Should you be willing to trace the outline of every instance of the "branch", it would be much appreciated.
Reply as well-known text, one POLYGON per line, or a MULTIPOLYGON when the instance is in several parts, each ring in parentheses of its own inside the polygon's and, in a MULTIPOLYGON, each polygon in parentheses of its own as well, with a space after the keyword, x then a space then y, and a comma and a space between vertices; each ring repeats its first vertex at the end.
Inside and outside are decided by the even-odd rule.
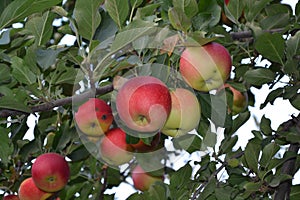
MULTIPOLYGON (((206 182, 205 182, 197 188, 193 195, 191 199, 194 200, 198 199, 199 196, 202 191, 214 177, 216 177, 218 173, 222 171, 223 168, 227 166, 228 163, 227 162, 223 162, 221 166, 213 172, 206 182)), ((237 158, 238 158, 244 155, 244 152, 239 152, 237 153, 230 158, 230 159, 237 158)))
MULTIPOLYGON (((243 31, 241 32, 231 32, 230 34, 233 40, 238 40, 249 39, 253 38, 253 32, 251 31, 243 31)), ((272 33, 280 33, 286 31, 286 29, 282 28, 276 28, 278 29, 263 30, 263 32, 272 33)), ((291 30, 289 33, 293 35, 300 30, 300 29, 293 29, 295 30, 291 30)), ((288 33, 287 31, 286 33, 288 33)))
POLYGON ((112 91, 113 90, 113 86, 112 85, 109 85, 98 88, 96 88, 96 91, 90 91, 77 95, 60 99, 54 101, 31 107, 31 112, 29 113, 24 112, 10 109, 6 109, 0 110, 0 118, 6 118, 10 116, 24 115, 28 115, 32 113, 51 110, 56 107, 63 106, 68 104, 80 102, 85 100, 88 98, 94 97, 97 95, 102 95, 112 91))
MULTIPOLYGON (((286 200, 290 199, 290 194, 292 182, 292 180, 288 180, 281 183, 280 184, 276 190, 274 198, 274 200, 286 200)), ((300 134, 300 114, 296 117, 294 117, 288 121, 283 124, 283 129, 281 130, 286 131, 293 130, 292 128, 296 127, 296 131, 300 134)), ((281 172, 283 174, 287 174, 293 176, 295 172, 296 157, 285 162, 282 167, 281 172)), ((295 144, 290 144, 290 148, 289 146, 288 152, 292 152, 296 154, 298 153, 300 147, 299 143, 293 143, 295 144)))

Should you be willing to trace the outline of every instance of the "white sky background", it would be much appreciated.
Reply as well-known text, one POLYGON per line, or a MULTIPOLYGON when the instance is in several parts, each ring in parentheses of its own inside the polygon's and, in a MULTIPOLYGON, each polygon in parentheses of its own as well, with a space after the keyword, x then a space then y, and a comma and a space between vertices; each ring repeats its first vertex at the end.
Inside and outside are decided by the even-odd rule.
MULTIPOLYGON (((250 119, 235 133, 239 136, 238 144, 235 148, 239 146, 243 148, 245 147, 249 139, 253 137, 251 130, 258 129, 257 125, 254 119, 254 116, 259 122, 263 115, 270 119, 272 123, 271 126, 275 131, 279 125, 284 122, 291 118, 292 115, 296 115, 300 112, 292 107, 288 101, 288 100, 277 99, 274 103, 274 105, 269 104, 262 110, 259 109, 260 106, 264 101, 269 92, 268 86, 264 85, 261 89, 257 89, 253 88, 251 90, 255 96, 255 107, 248 107, 252 115, 250 119)), ((116 192, 115 199, 125 199, 131 194, 137 192, 130 184, 122 183, 119 187, 109 191, 109 193, 116 192)), ((32 140, 33 136, 33 130, 36 118, 31 115, 28 120, 29 129, 24 139, 32 140)), ((61 42, 61 44, 69 44, 74 42, 74 38, 70 37, 64 37, 61 42)), ((282 3, 290 4, 294 10, 295 6, 298 1, 296 0, 282 0, 282 3)), ((178 164, 177 168, 183 166, 187 159, 184 155, 181 160, 177 160, 176 164, 178 164)), ((300 184, 300 173, 299 170, 295 177, 294 184, 300 184)), ((131 178, 126 179, 129 183, 133 183, 132 182, 131 178)), ((220 141, 223 137, 221 134, 218 138, 220 141)), ((277 87, 284 86, 284 84, 280 85, 278 83, 277 87)))

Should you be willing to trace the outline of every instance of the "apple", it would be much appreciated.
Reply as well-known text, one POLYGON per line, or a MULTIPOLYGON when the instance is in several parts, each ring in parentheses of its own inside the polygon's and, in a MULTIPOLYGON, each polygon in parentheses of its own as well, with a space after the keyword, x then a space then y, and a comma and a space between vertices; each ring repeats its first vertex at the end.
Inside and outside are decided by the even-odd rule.
POLYGON ((229 88, 232 93, 233 97, 232 108, 230 108, 230 112, 232 112, 232 115, 236 115, 241 112, 245 110, 248 104, 248 96, 246 92, 241 92, 230 85, 231 84, 226 83, 219 89, 219 93, 222 89, 229 88))
POLYGON ((119 90, 116 97, 116 109, 121 121, 130 129, 143 133, 149 132, 154 133, 158 132, 163 126, 166 121, 171 109, 171 97, 168 89, 164 83, 157 78, 150 76, 138 76, 130 79, 126 82, 123 85, 119 90))
POLYGON ((18 196, 19 195, 9 194, 11 195, 7 195, 3 197, 3 200, 20 200, 18 196))
POLYGON ((54 194, 52 193, 46 192, 38 188, 35 184, 32 178, 32 177, 25 179, 20 185, 18 195, 19 193, 19 196, 20 200, 45 200, 52 196, 54 194))
POLYGON ((161 132, 166 135, 174 137, 178 137, 187 133, 197 127, 199 123, 201 115, 201 111, 200 104, 197 98, 194 93, 187 89, 181 88, 176 88, 175 90, 171 91, 172 107, 170 114, 161 132))
POLYGON ((104 101, 100 99, 96 98, 90 98, 90 99, 80 106, 78 110, 75 114, 75 120, 78 127, 82 132, 88 136, 93 137, 97 137, 102 135, 108 130, 111 125, 113 121, 113 117, 111 107, 104 101))
POLYGON ((156 182, 163 182, 163 176, 153 176, 146 172, 144 170, 140 165, 138 165, 132 170, 131 175, 133 182, 135 188, 141 191, 147 191, 150 187, 150 186, 156 182))
POLYGON ((67 162, 64 157, 56 153, 46 153, 37 157, 35 161, 32 166, 31 172, 32 176, 32 178, 37 187, 47 192, 55 192, 60 190, 65 187, 67 183, 70 176, 70 171, 69 166, 67 162))
POLYGON ((141 139, 136 143, 135 144, 131 144, 132 148, 133 146, 134 151, 138 153, 142 153, 151 152, 157 150, 159 148, 162 141, 161 138, 161 134, 160 132, 156 134, 153 138, 151 142, 151 144, 148 144, 144 143, 142 139, 141 139))
POLYGON ((133 154, 132 153, 133 149, 131 145, 126 143, 126 133, 120 128, 113 128, 108 131, 103 137, 100 142, 100 155, 101 157, 107 164, 116 166, 124 164, 128 162, 133 158, 133 154))
POLYGON ((182 53, 180 58, 179 69, 182 76, 185 81, 193 88, 199 91, 207 92, 211 90, 219 88, 228 78, 230 74, 232 66, 232 63, 230 55, 226 48, 220 44, 213 42, 207 44, 203 46, 199 46, 187 47, 182 53))

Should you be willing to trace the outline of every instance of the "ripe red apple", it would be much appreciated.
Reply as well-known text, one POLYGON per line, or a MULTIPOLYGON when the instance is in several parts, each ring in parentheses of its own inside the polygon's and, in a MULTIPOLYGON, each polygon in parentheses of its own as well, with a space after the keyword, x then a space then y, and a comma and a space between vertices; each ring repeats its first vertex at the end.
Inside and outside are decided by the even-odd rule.
POLYGON ((220 44, 213 42, 205 45, 201 47, 187 47, 183 52, 180 59, 180 72, 182 75, 184 80, 193 88, 197 90, 206 92, 215 89, 219 88, 228 78, 231 71, 232 63, 230 55, 226 48, 220 44))
POLYGON ((37 187, 47 192, 55 192, 61 190, 67 183, 70 176, 70 171, 69 166, 67 162, 64 157, 56 153, 46 153, 37 157, 35 161, 32 166, 31 172, 32 174, 32 178, 37 187))
POLYGON ((223 84, 225 85, 220 88, 222 89, 229 88, 232 93, 233 97, 232 108, 230 109, 230 113, 231 111, 233 115, 236 115, 241 112, 245 110, 247 106, 248 102, 248 96, 246 92, 241 92, 230 85, 231 84, 226 83, 227 84, 223 84))
POLYGON ((103 160, 108 164, 116 166, 124 164, 128 162, 133 158, 133 154, 132 153, 133 149, 131 145, 126 143, 126 134, 122 129, 118 128, 113 128, 106 132, 100 142, 100 155, 103 160))
POLYGON ((52 193, 46 192, 38 188, 35 184, 32 178, 31 177, 26 179, 20 184, 18 195, 19 193, 19 196, 20 200, 45 200, 52 196, 54 194, 52 193))
POLYGON ((176 137, 183 135, 196 128, 199 123, 201 115, 201 110, 199 102, 197 98, 194 93, 187 89, 179 88, 174 89, 176 90, 171 91, 172 104, 172 108, 169 116, 161 132, 169 136, 176 137))
POLYGON ((18 196, 19 195, 15 195, 12 194, 8 195, 7 195, 3 197, 3 200, 20 200, 18 196))
POLYGON ((160 132, 156 134, 153 138, 151 142, 151 144, 148 144, 144 143, 142 139, 139 140, 138 143, 134 144, 131 144, 131 145, 133 148, 135 152, 140 153, 144 153, 153 151, 159 148, 161 143, 161 134, 160 132))
POLYGON ((150 186, 156 182, 162 182, 163 180, 163 176, 153 176, 146 172, 144 170, 140 165, 138 165, 132 170, 131 174, 132 180, 133 178, 134 187, 139 190, 142 191, 147 191, 150 187, 150 186))
POLYGON ((113 121, 113 117, 111 107, 104 101, 100 99, 96 98, 90 98, 89 100, 80 106, 78 110, 75 114, 75 120, 78 127, 83 133, 89 136, 93 137, 97 137, 102 135, 108 130, 111 125, 113 121))
POLYGON ((157 78, 150 76, 140 76, 133 78, 129 79, 119 90, 116 97, 116 109, 118 113, 120 118, 127 127, 133 130, 141 132, 158 132, 163 126, 166 121, 171 109, 171 97, 168 89, 164 83, 157 78))

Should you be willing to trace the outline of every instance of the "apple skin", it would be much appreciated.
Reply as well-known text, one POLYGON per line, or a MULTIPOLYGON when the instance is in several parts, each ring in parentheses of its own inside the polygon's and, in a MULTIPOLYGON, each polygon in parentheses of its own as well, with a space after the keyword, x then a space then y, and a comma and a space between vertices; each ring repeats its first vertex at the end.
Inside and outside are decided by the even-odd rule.
POLYGON ((132 170, 131 175, 134 185, 135 188, 141 191, 147 191, 153 183, 158 182, 163 182, 163 176, 153 176, 145 172, 140 165, 138 165, 132 170))
POLYGON ((15 195, 11 194, 9 195, 7 195, 3 197, 3 200, 19 200, 21 199, 17 196, 19 195, 15 195))
POLYGON ((236 89, 231 86, 230 84, 226 83, 220 88, 222 89, 229 88, 231 91, 233 96, 233 100, 232 107, 230 110, 231 113, 232 111, 232 115, 236 115, 240 113, 245 110, 248 104, 248 96, 246 92, 243 93, 236 89))
POLYGON ((140 76, 129 79, 119 90, 116 97, 116 109, 118 113, 120 118, 128 128, 140 132, 145 133, 149 132, 154 133, 159 131, 163 126, 166 121, 171 109, 171 97, 168 89, 164 83, 157 78, 150 76, 140 76))
POLYGON ((144 143, 142 139, 140 139, 138 143, 134 144, 129 144, 133 147, 134 151, 134 152, 141 153, 145 153, 154 151, 158 149, 159 149, 161 142, 162 142, 161 138, 161 134, 160 132, 156 134, 151 142, 151 144, 149 145, 144 143))
POLYGON ((47 199, 53 195, 53 193, 46 192, 38 188, 35 184, 32 178, 32 177, 25 179, 20 185, 18 193, 20 200, 45 200, 47 199))
POLYGON ((32 178, 37 187, 44 191, 49 192, 55 192, 60 190, 65 187, 70 177, 70 171, 69 166, 67 162, 64 157, 56 153, 46 153, 37 157, 35 161, 32 166, 31 172, 32 176, 32 178))
POLYGON ((172 104, 172 108, 169 116, 166 123, 162 129, 162 133, 166 135, 174 137, 178 137, 186 134, 198 126, 201 116, 201 109, 200 104, 197 98, 192 92, 187 89, 181 88, 177 88, 171 92, 172 104))
POLYGON ((75 114, 75 120, 78 127, 85 135, 93 137, 98 137, 102 135, 108 130, 111 125, 113 121, 113 117, 111 107, 104 101, 100 99, 96 98, 90 98, 89 100, 80 106, 78 110, 75 114))
POLYGON ((101 157, 107 164, 117 166, 124 164, 130 161, 133 157, 132 150, 133 152, 133 147, 129 144, 126 143, 126 134, 122 129, 118 128, 113 128, 108 131, 103 137, 100 142, 100 155, 101 157))
POLYGON ((213 42, 205 45, 201 47, 187 47, 183 52, 181 56, 179 65, 181 74, 184 80, 193 88, 199 91, 207 92, 211 90, 219 88, 228 78, 231 72, 232 64, 231 58, 229 53, 225 47, 218 43, 213 42))

